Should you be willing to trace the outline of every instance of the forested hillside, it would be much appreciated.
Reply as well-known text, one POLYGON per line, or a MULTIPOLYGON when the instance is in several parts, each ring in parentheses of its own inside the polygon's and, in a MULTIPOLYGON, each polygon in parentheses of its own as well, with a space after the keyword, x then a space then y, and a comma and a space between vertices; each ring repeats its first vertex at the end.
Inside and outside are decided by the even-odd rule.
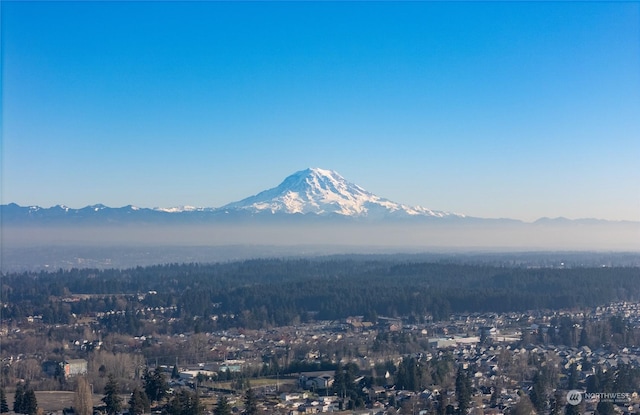
POLYGON ((2 280, 3 319, 40 315, 45 323, 68 322, 73 316, 95 313, 105 319, 112 319, 112 329, 134 333, 144 315, 139 310, 161 307, 187 325, 200 325, 199 329, 234 327, 254 328, 294 324, 298 322, 344 318, 351 315, 362 315, 371 320, 379 316, 413 316, 418 320, 430 316, 437 320, 446 318, 453 312, 498 312, 590 307, 613 301, 640 299, 640 269, 633 267, 598 267, 565 269, 549 268, 529 269, 525 268, 414 262, 404 260, 356 258, 339 259, 253 260, 221 264, 176 264, 119 270, 78 269, 36 273, 4 274, 2 280), (113 311, 125 311, 121 313, 100 314, 113 311))

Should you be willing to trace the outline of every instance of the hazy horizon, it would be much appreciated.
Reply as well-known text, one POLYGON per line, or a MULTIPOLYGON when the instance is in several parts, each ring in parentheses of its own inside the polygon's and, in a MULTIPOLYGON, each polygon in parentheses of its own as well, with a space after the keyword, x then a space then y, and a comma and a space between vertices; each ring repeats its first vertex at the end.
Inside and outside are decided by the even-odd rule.
POLYGON ((629 223, 540 225, 523 223, 516 224, 346 224, 287 224, 244 224, 155 225, 75 226, 4 226, 2 237, 5 247, 82 245, 91 246, 121 245, 126 246, 216 246, 237 245, 298 246, 334 245, 342 247, 372 247, 397 248, 401 250, 430 249, 486 249, 502 251, 519 250, 579 250, 640 251, 640 223, 629 223))

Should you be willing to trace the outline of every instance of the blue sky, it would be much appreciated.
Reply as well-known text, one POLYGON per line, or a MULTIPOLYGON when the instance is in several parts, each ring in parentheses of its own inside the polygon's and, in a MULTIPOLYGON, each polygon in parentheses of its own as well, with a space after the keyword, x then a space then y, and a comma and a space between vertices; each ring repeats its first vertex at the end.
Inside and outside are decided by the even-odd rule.
POLYGON ((110 206, 220 206, 277 185, 286 175, 311 166, 332 169, 371 192, 398 202, 483 217, 509 217, 531 221, 542 216, 640 220, 640 2, 405 2, 238 2, 1 2, 2 17, 2 203, 49 206, 61 203, 76 208, 100 202, 110 206))

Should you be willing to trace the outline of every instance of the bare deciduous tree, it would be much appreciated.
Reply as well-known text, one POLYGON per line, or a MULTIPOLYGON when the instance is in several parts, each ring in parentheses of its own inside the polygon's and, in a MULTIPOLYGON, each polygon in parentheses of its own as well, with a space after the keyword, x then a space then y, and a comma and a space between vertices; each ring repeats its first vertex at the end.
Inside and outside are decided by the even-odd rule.
POLYGON ((75 410, 78 415, 92 415, 93 411, 93 406, 92 393, 91 386, 88 381, 84 376, 77 377, 77 383, 74 400, 74 406, 75 410))
POLYGON ((35 359, 30 358, 19 361, 16 366, 16 375, 20 378, 26 381, 32 381, 38 379, 42 376, 42 372, 40 363, 35 359))

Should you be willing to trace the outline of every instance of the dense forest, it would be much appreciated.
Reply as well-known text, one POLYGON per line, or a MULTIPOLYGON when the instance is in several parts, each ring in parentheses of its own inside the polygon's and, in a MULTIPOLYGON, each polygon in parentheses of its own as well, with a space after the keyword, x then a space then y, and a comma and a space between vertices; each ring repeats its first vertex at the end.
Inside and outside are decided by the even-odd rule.
POLYGON ((537 309, 586 308, 615 301, 640 299, 640 267, 529 268, 466 264, 415 262, 391 257, 379 259, 346 257, 309 259, 267 259, 215 264, 178 264, 110 270, 76 269, 48 272, 3 274, 1 284, 3 319, 16 319, 39 314, 46 323, 66 323, 75 315, 121 311, 103 317, 105 325, 122 332, 135 333, 142 317, 137 310, 162 307, 171 315, 195 326, 185 328, 206 330, 211 328, 240 327, 255 328, 294 324, 311 320, 332 320, 360 314, 372 320, 379 316, 413 316, 417 319, 432 318, 436 320, 448 318, 451 313, 524 311, 537 309), (72 301, 60 301, 78 294, 86 294, 72 301))

